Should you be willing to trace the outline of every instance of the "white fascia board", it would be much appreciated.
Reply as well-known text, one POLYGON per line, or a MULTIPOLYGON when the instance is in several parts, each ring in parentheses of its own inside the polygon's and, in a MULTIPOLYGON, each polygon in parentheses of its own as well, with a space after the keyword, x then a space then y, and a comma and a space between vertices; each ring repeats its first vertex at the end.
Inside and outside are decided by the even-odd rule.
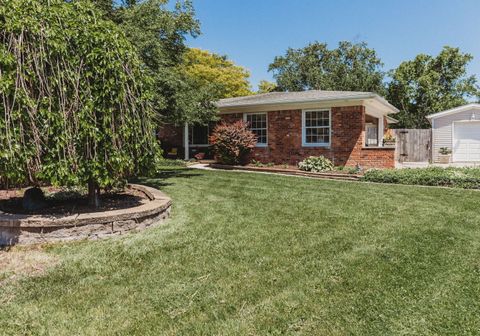
POLYGON ((426 116, 426 118, 430 120, 436 118, 446 116, 452 114, 458 113, 473 108, 480 109, 480 104, 474 103, 470 103, 472 104, 469 104, 454 108, 436 113, 426 116))
POLYGON ((351 102, 356 102, 361 101, 367 103, 370 101, 387 108, 389 110, 384 112, 387 114, 397 113, 400 111, 398 109, 389 103, 383 98, 376 94, 364 94, 362 95, 358 95, 354 97, 344 98, 320 99, 314 99, 298 101, 267 102, 265 103, 256 103, 236 105, 218 107, 220 114, 227 113, 235 113, 235 109, 241 109, 245 112, 247 112, 248 108, 265 107, 264 111, 268 111, 268 106, 296 105, 297 104, 299 105, 299 109, 303 109, 302 105, 307 104, 317 103, 321 104, 336 103, 343 103, 347 104, 351 102))

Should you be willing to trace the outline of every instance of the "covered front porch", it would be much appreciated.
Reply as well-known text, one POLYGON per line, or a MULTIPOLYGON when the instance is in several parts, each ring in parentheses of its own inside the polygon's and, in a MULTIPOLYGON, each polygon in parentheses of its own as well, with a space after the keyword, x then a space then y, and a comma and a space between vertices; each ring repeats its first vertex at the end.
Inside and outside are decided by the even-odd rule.
POLYGON ((364 134, 364 146, 369 148, 374 147, 382 147, 389 146, 389 143, 385 143, 384 138, 388 131, 388 125, 397 123, 398 121, 390 117, 383 115, 385 114, 371 109, 367 109, 365 113, 364 134))
POLYGON ((184 160, 190 160, 191 158, 195 158, 200 160, 212 158, 211 147, 210 149, 209 138, 214 127, 214 123, 210 123, 206 125, 192 124, 185 123, 183 129, 183 150, 184 160))

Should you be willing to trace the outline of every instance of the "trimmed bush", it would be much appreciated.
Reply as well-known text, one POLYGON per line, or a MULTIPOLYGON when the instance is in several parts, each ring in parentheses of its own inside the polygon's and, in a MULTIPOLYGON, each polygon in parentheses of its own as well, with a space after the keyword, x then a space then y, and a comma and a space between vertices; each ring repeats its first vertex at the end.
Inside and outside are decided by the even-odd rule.
POLYGON ((255 146, 257 142, 255 134, 249 130, 246 123, 240 120, 232 124, 227 124, 223 123, 216 126, 210 138, 210 142, 213 146, 213 148, 216 158, 219 163, 231 165, 240 164, 246 164, 251 151, 255 146))
POLYGON ((334 166, 332 162, 328 159, 323 156, 316 157, 314 156, 310 156, 299 163, 298 166, 300 170, 307 171, 315 172, 330 171, 334 169, 334 166))
POLYGON ((362 180, 372 182, 388 183, 414 185, 437 186, 455 187, 469 189, 480 189, 480 168, 452 168, 431 167, 427 168, 386 169, 384 170, 373 169, 366 172, 362 178, 362 180))

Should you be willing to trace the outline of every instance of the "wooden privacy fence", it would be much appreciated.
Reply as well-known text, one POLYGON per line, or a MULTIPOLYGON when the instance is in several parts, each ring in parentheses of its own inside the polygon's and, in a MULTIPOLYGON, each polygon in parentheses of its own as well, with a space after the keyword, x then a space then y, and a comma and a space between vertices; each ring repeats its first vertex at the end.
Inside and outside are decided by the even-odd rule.
POLYGON ((431 129, 394 129, 394 135, 396 138, 396 145, 395 158, 397 162, 426 162, 431 160, 432 136, 431 129))

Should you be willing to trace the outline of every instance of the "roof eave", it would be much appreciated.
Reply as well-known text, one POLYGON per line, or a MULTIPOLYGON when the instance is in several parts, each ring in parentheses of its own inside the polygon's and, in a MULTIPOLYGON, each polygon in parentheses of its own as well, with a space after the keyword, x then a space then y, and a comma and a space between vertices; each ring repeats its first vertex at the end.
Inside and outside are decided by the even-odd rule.
POLYGON ((345 98, 345 97, 340 98, 322 99, 311 99, 299 101, 292 100, 288 101, 276 102, 252 103, 248 104, 234 105, 218 106, 219 110, 224 109, 228 109, 243 108, 264 106, 275 105, 301 104, 318 103, 339 102, 343 101, 347 102, 352 101, 356 101, 369 99, 373 99, 389 109, 391 111, 388 113, 397 113, 400 111, 398 109, 389 103, 385 99, 378 95, 373 93, 371 94, 357 95, 359 96, 345 98))
POLYGON ((400 121, 396 119, 388 116, 386 116, 387 123, 392 124, 400 123, 398 122, 400 121))
POLYGON ((461 112, 470 108, 476 108, 480 109, 480 104, 476 103, 471 103, 469 104, 463 105, 458 107, 443 111, 428 115, 428 116, 425 117, 429 120, 435 119, 436 118, 445 116, 461 112))

